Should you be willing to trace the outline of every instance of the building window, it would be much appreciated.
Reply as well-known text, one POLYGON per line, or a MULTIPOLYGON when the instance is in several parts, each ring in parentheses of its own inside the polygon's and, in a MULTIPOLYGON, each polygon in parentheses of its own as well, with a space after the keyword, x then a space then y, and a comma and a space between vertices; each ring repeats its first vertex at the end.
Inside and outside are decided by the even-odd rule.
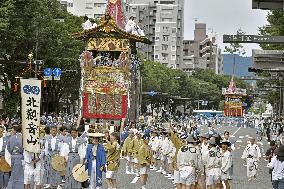
POLYGON ((163 36, 163 41, 168 41, 168 36, 164 35, 163 36))
POLYGON ((168 45, 163 44, 162 46, 162 50, 168 50, 168 45))
POLYGON ((176 55, 174 53, 171 57, 171 60, 176 60, 176 55))
POLYGON ((159 59, 159 55, 157 54, 154 55, 155 60, 159 59))
POLYGON ((93 3, 86 3, 86 9, 93 9, 93 3))
POLYGON ((172 42, 176 42, 176 36, 172 36, 172 42))
POLYGON ((168 27, 164 26, 163 28, 163 32, 166 33, 168 33, 168 27))
POLYGON ((172 27, 172 33, 177 33, 177 28, 176 27, 172 27))
POLYGON ((156 32, 160 32, 160 27, 156 27, 156 31, 155 29, 156 32))
POLYGON ((159 41, 159 37, 157 37, 156 36, 155 41, 159 41))
POLYGON ((73 7, 73 3, 68 3, 67 7, 68 6, 69 7, 73 7))
POLYGON ((164 61, 168 59, 168 54, 164 53, 162 53, 162 60, 164 60, 164 61))
POLYGON ((171 49, 172 51, 176 51, 176 46, 172 46, 171 49))
POLYGON ((159 51, 160 50, 160 46, 156 45, 154 47, 154 51, 159 51))
POLYGON ((162 18, 162 22, 172 22, 172 18, 162 18))

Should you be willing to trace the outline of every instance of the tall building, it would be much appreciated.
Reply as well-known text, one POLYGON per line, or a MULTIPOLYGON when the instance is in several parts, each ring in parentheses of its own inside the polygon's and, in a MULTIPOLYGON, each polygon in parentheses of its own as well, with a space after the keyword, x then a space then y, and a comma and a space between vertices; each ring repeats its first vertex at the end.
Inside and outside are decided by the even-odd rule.
POLYGON ((87 16, 90 18, 96 18, 101 16, 105 13, 106 7, 108 0, 59 0, 62 6, 66 8, 68 12, 77 16, 87 16))
POLYGON ((137 22, 141 20, 144 25, 144 28, 146 36, 155 43, 148 45, 143 45, 139 44, 138 48, 143 55, 148 59, 152 60, 157 61, 171 68, 175 69, 179 69, 181 64, 183 60, 182 55, 183 43, 183 15, 184 0, 159 0, 155 1, 151 0, 129 0, 127 3, 128 18, 130 16, 134 16, 137 22))
POLYGON ((186 72, 190 73, 190 72, 196 68, 206 69, 206 68, 214 70, 216 74, 223 74, 223 57, 221 53, 221 50, 216 43, 216 34, 207 34, 206 29, 206 24, 200 23, 196 23, 195 26, 194 35, 194 39, 192 40, 184 40, 183 43, 183 62, 180 67, 186 72))

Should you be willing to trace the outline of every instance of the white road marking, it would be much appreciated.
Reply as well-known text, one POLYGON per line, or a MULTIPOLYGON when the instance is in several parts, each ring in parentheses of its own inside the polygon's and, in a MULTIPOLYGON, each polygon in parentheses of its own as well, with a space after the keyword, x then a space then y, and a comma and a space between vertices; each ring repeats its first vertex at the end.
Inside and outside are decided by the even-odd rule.
POLYGON ((241 128, 242 127, 238 128, 236 132, 231 135, 234 136, 241 128))
POLYGON ((238 140, 235 142, 239 143, 242 143, 242 140, 238 140))
POLYGON ((244 136, 239 136, 240 139, 244 138, 244 136))
POLYGON ((131 183, 133 184, 137 182, 139 178, 140 177, 135 177, 132 181, 131 183))

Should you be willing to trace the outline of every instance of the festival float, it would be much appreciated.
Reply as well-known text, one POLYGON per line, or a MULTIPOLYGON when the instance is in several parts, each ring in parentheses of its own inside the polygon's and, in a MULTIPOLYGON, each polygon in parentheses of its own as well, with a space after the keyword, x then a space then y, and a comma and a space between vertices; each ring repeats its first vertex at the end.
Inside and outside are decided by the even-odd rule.
POLYGON ((122 2, 119 0, 115 1, 109 1, 105 15, 99 18, 96 28, 89 29, 73 34, 74 39, 83 40, 86 45, 84 50, 80 57, 81 69, 81 115, 84 118, 88 118, 98 123, 107 123, 110 130, 117 130, 120 120, 124 118, 129 118, 129 120, 136 120, 138 115, 128 110, 136 110, 139 94, 136 92, 138 87, 137 82, 138 63, 139 63, 136 51, 136 42, 151 43, 146 37, 131 33, 125 31, 125 18, 122 7, 122 2))
POLYGON ((223 94, 225 98, 224 107, 224 115, 227 117, 243 117, 245 112, 244 111, 243 102, 244 98, 246 95, 246 89, 236 88, 236 84, 234 80, 234 77, 232 77, 228 88, 223 88, 222 90, 222 94, 223 94))

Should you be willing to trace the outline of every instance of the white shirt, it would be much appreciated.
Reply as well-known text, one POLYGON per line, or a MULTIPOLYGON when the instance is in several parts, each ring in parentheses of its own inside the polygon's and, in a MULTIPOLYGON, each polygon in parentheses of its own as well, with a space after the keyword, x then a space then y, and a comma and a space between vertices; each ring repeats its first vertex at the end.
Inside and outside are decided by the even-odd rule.
POLYGON ((257 144, 248 144, 245 149, 241 158, 244 159, 246 159, 249 155, 253 156, 254 159, 259 160, 261 157, 261 153, 259 148, 257 144))
POLYGON ((222 163, 221 168, 222 172, 227 172, 232 165, 232 157, 230 152, 228 151, 227 151, 222 154, 221 163, 222 163))
POLYGON ((51 139, 51 148, 53 152, 55 149, 55 147, 57 136, 53 137, 51 139))
POLYGON ((272 167, 273 168, 272 175, 272 180, 278 180, 284 178, 284 161, 282 162, 278 160, 277 160, 276 156, 274 156, 271 161, 272 167))
POLYGON ((91 24, 90 20, 85 21, 82 25, 83 29, 86 30, 93 28, 92 27, 92 22, 91 24))
POLYGON ((178 169, 180 169, 185 166, 197 167, 198 166, 199 152, 192 144, 188 144, 187 146, 183 146, 178 152, 177 157, 177 165, 178 169))
POLYGON ((0 140, 0 153, 2 151, 3 147, 3 137, 1 137, 0 140))
POLYGON ((73 136, 71 141, 72 147, 72 152, 75 152, 76 142, 77 142, 77 138, 74 139, 73 136))
POLYGON ((92 26, 93 29, 97 27, 97 24, 95 22, 92 26))

